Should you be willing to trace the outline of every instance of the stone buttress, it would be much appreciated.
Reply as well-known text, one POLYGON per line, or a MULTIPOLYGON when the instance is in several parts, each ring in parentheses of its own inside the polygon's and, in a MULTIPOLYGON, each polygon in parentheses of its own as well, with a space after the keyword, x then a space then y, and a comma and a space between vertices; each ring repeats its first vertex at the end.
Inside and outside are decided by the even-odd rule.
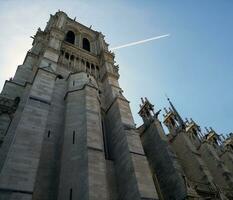
POLYGON ((164 132, 162 125, 158 118, 158 116, 161 110, 155 113, 154 112, 154 106, 146 99, 142 99, 142 105, 140 105, 140 109, 139 113, 142 118, 144 122, 142 126, 138 128, 145 153, 149 162, 152 173, 154 177, 154 182, 157 187, 161 192, 161 199, 184 199, 188 198, 197 199, 199 197, 192 188, 190 188, 188 184, 184 173, 181 167, 178 162, 177 157, 169 145, 167 137, 164 132))
POLYGON ((181 164, 190 186, 195 189, 198 195, 202 198, 220 199, 224 199, 223 195, 224 196, 214 182, 213 177, 209 169, 200 154, 196 148, 195 144, 191 141, 189 137, 186 133, 186 129, 185 123, 176 110, 172 103, 168 100, 171 106, 170 110, 165 109, 166 113, 165 116, 164 123, 167 127, 169 131, 169 135, 168 136, 170 145, 177 155, 179 159, 179 163, 181 164))

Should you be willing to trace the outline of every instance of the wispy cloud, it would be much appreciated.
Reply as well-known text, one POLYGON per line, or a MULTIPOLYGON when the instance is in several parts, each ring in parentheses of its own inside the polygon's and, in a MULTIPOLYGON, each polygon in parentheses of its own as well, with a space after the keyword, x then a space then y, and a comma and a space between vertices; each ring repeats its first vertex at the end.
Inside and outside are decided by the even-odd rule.
POLYGON ((162 35, 146 39, 134 42, 129 43, 124 45, 122 45, 115 47, 114 47, 109 50, 115 50, 127 47, 136 45, 148 42, 154 40, 160 39, 165 37, 169 37, 171 35, 169 34, 166 34, 162 35))

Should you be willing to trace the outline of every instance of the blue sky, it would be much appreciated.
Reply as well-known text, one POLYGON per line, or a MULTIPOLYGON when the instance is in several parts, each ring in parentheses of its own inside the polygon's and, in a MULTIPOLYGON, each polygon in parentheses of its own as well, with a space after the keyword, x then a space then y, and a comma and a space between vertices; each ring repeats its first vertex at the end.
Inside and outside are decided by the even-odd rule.
POLYGON ((0 13, 1 27, 0 48, 1 52, 0 59, 0 88, 5 80, 13 76, 17 66, 22 63, 27 51, 31 48, 32 40, 30 36, 34 35, 38 27, 44 28, 49 18, 49 14, 53 14, 59 9, 63 10, 72 18, 76 17, 78 21, 103 33, 111 47, 164 34, 171 34, 171 36, 136 46, 115 50, 116 60, 120 67, 120 83, 125 95, 129 100, 135 121, 140 126, 141 120, 137 113, 139 108, 140 98, 147 96, 157 110, 168 105, 165 97, 166 93, 173 102, 183 117, 192 117, 201 127, 212 126, 219 134, 233 132, 233 94, 232 90, 233 76, 233 28, 232 24, 233 14, 233 1, 228 0, 182 1, 161 1, 153 0, 141 1, 105 0, 101 1, 97 0, 63 1, 57 1, 0 0, 0 13))

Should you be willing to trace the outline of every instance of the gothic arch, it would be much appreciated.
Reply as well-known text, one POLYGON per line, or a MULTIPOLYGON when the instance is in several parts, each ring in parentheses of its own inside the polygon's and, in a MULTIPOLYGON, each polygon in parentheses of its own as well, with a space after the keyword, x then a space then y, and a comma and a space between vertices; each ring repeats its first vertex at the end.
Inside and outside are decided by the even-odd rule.
POLYGON ((69 31, 66 33, 65 40, 65 41, 71 43, 71 44, 75 44, 75 33, 73 31, 69 31))
POLYGON ((84 49, 90 52, 90 42, 87 38, 83 38, 82 43, 82 45, 83 49, 84 49))

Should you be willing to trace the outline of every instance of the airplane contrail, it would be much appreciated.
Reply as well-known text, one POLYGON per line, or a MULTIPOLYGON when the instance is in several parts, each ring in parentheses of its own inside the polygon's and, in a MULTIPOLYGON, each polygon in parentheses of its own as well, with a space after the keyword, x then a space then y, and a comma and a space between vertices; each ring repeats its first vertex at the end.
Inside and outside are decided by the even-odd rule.
POLYGON ((147 42, 154 40, 155 40, 166 37, 170 36, 170 34, 166 34, 162 35, 154 37, 151 38, 138 41, 129 43, 124 45, 121 45, 116 47, 110 48, 110 50, 114 50, 123 48, 136 45, 147 42))

